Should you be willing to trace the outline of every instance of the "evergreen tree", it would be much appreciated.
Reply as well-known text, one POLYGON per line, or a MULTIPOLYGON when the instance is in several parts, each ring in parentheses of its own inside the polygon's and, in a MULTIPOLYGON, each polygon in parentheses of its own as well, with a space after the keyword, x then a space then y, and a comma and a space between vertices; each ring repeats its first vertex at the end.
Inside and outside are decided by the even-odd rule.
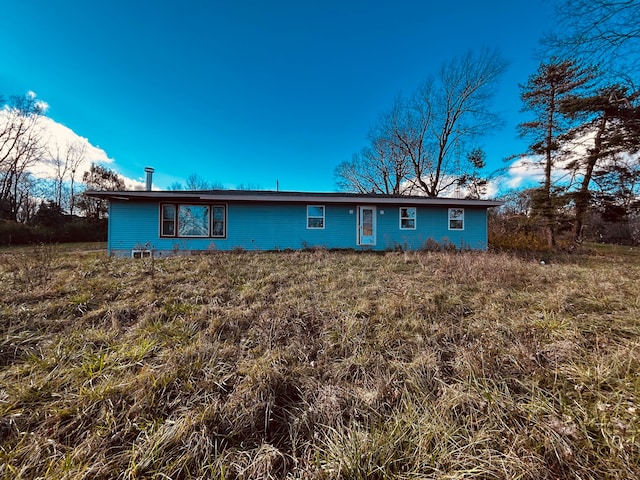
MULTIPOLYGON (((83 181, 86 186, 87 190, 106 190, 117 191, 125 189, 124 180, 115 172, 109 169, 93 163, 88 171, 83 174, 83 181)), ((80 209, 84 211, 87 217, 93 219, 100 219, 105 217, 107 213, 107 203, 105 200, 92 198, 82 194, 76 203, 80 209)))
POLYGON ((561 60, 553 57, 548 63, 541 63, 536 73, 530 76, 526 85, 521 85, 521 96, 524 106, 524 110, 533 113, 534 119, 520 125, 521 135, 531 139, 528 153, 535 155, 543 168, 543 181, 539 190, 532 198, 532 213, 542 218, 546 233, 548 246, 554 249, 557 215, 557 200, 562 189, 554 189, 552 174, 557 161, 566 152, 562 151, 563 142, 568 139, 571 125, 568 117, 560 109, 561 102, 571 95, 575 95, 580 90, 585 88, 594 77, 594 69, 589 67, 584 68, 572 60, 561 60))
MULTIPOLYGON (((591 183, 597 178, 601 191, 600 198, 622 195, 629 186, 638 182, 638 158, 629 162, 619 159, 620 155, 626 153, 635 153, 640 147, 640 136, 637 128, 640 123, 640 108, 634 105, 638 95, 629 94, 626 88, 615 85, 603 88, 589 96, 571 96, 564 100, 561 107, 564 113, 572 118, 582 119, 582 123, 571 132, 576 136, 593 138, 584 155, 578 155, 568 166, 574 175, 580 179, 578 189, 572 193, 575 206, 575 218, 573 232, 574 242, 580 239, 584 223, 592 197, 591 183)), ((624 203, 620 197, 618 203, 624 203)))
POLYGON ((32 220, 32 224, 48 227, 54 227, 59 226, 67 220, 62 209, 59 204, 52 200, 45 201, 41 202, 37 211, 32 220))

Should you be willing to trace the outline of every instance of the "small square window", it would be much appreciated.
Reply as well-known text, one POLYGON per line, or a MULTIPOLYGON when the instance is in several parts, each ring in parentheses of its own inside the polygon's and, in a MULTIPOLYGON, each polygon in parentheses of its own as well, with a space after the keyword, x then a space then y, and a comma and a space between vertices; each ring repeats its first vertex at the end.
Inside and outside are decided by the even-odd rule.
POLYGON ((324 229, 325 211, 324 206, 318 205, 307 205, 307 229, 324 229))
POLYGON ((416 207, 400 207, 400 229, 416 229, 416 207))
POLYGON ((464 230, 464 209, 460 208, 449 208, 448 212, 449 226, 449 230, 464 230))

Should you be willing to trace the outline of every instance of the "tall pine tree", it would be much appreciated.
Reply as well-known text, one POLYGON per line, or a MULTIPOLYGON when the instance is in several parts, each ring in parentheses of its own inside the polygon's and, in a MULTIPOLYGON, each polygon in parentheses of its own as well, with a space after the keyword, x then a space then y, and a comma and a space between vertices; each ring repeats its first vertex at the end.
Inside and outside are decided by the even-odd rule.
MULTIPOLYGON (((625 87, 614 85, 603 88, 588 96, 570 96, 564 100, 561 106, 562 112, 572 118, 579 119, 583 122, 571 132, 575 137, 586 137, 591 140, 584 155, 578 155, 567 166, 579 180, 578 187, 572 194, 575 207, 575 217, 573 231, 574 243, 580 240, 584 223, 593 196, 592 182, 597 179, 601 190, 605 190, 609 184, 608 177, 621 175, 625 177, 634 176, 637 161, 630 164, 616 161, 620 154, 627 153, 636 153, 640 147, 640 108, 634 105, 638 95, 629 93, 625 87)), ((605 195, 610 196, 619 193, 603 191, 605 195)))
POLYGON ((521 136, 531 139, 528 153, 533 154, 543 168, 544 175, 541 187, 537 191, 532 205, 533 213, 542 219, 549 248, 555 248, 557 212, 555 201, 557 194, 554 189, 552 174, 557 161, 563 154, 562 146, 570 134, 570 120, 561 110, 561 102, 571 95, 575 95, 581 89, 585 88, 594 77, 594 70, 589 67, 582 67, 572 60, 562 60, 553 57, 548 63, 541 63, 536 73, 530 76, 526 85, 520 85, 524 111, 533 113, 533 120, 520 124, 521 136))

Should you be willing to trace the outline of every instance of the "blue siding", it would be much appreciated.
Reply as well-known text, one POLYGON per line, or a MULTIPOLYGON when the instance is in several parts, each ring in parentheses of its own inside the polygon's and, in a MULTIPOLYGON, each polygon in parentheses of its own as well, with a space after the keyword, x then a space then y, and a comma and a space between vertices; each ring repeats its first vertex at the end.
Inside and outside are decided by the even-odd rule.
POLYGON ((400 229, 400 214, 398 206, 384 206, 378 208, 378 249, 393 249, 397 247, 407 250, 413 250, 422 248, 427 240, 431 239, 439 243, 449 242, 453 243, 459 248, 469 248, 483 250, 487 248, 487 209, 483 207, 465 207, 464 230, 448 230, 448 207, 427 207, 423 206, 417 207, 416 218, 416 230, 400 229))
POLYGON ((459 247, 487 249, 487 216, 485 207, 465 207, 464 231, 448 230, 448 208, 443 206, 417 206, 416 230, 400 230, 399 205, 376 205, 377 225, 377 239, 375 247, 361 247, 357 245, 357 220, 358 204, 325 204, 325 229, 307 229, 307 204, 281 203, 227 203, 227 237, 223 239, 217 238, 159 238, 160 207, 158 202, 136 202, 112 200, 110 204, 109 231, 109 252, 118 255, 129 255, 136 246, 148 245, 162 254, 195 250, 230 250, 237 248, 248 250, 269 250, 323 247, 330 249, 343 248, 386 250, 400 247, 404 249, 420 249, 429 238, 439 242, 450 241, 459 247))

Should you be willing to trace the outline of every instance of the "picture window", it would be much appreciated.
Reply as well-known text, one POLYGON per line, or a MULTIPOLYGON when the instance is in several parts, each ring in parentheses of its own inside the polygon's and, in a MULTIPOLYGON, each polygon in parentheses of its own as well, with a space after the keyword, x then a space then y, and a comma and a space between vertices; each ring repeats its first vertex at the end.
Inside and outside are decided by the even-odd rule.
POLYGON ((178 237, 208 237, 210 234, 210 210, 208 205, 178 205, 178 237))
POLYGON ((161 214, 160 237, 169 237, 204 238, 210 237, 221 238, 226 237, 226 205, 188 204, 161 204, 161 214))

